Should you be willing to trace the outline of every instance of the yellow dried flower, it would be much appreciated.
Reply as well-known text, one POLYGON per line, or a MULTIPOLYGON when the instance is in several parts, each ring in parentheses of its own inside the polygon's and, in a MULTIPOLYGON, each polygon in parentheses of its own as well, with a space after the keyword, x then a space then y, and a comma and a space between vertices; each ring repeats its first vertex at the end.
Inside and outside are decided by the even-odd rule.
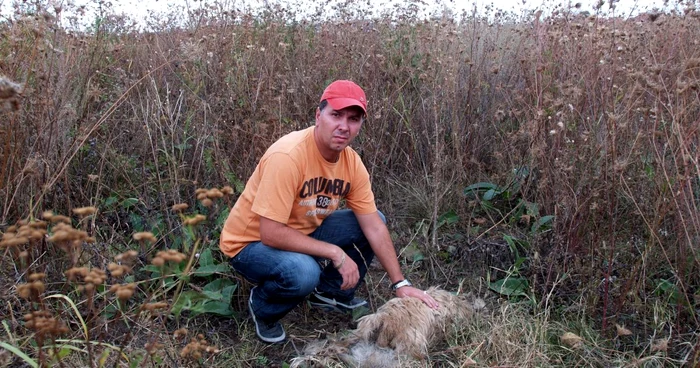
POLYGON ((185 328, 180 328, 174 332, 173 336, 175 339, 179 339, 187 336, 188 334, 188 330, 185 328))
POLYGON ((44 279, 46 275, 45 273, 33 273, 29 275, 28 279, 31 281, 44 280, 44 279))
POLYGON ((172 206, 171 209, 175 212, 180 212, 189 208, 189 205, 186 203, 180 203, 172 206))
POLYGON ((152 243, 156 242, 157 240, 155 236, 150 232, 138 232, 134 234, 133 235, 133 239, 137 241, 146 241, 152 243))
POLYGON ((72 210, 74 214, 75 214, 82 217, 88 216, 96 213, 98 208, 91 206, 90 207, 86 207, 76 208, 72 210))
POLYGON ((3 239, 0 243, 0 247, 12 247, 21 245, 29 243, 29 239, 25 237, 14 236, 8 239, 3 239))
POLYGON ((138 252, 134 250, 129 250, 127 251, 116 256, 115 255, 115 259, 118 263, 119 262, 129 263, 136 259, 137 255, 138 257, 138 252))
POLYGON ((207 191, 207 197, 210 198, 220 198, 224 196, 224 194, 217 188, 213 188, 207 191))
POLYGON ((204 215, 198 214, 193 217, 187 219, 183 221, 184 226, 185 225, 194 226, 207 219, 206 218, 204 215))
POLYGON ((51 216, 50 220, 52 223, 56 223, 60 222, 64 223, 69 224, 71 223, 71 219, 69 217, 62 215, 55 215, 51 216))

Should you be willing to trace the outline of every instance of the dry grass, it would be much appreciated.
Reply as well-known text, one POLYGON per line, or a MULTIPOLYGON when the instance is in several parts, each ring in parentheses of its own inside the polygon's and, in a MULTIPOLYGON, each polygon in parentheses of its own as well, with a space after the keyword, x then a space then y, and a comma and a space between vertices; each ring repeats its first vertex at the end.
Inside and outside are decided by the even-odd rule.
MULTIPOLYGON (((267 146, 282 134, 308 125, 320 91, 334 78, 354 79, 367 90, 371 115, 355 145, 370 171, 380 208, 389 216, 400 250, 412 249, 405 266, 426 284, 455 284, 457 279, 502 279, 506 274, 528 280, 528 291, 495 309, 503 311, 452 341, 443 356, 435 355, 436 365, 463 366, 472 358, 479 364, 630 366, 693 365, 700 361, 698 342, 700 207, 699 120, 700 57, 696 35, 700 33, 700 13, 691 6, 679 13, 651 13, 628 19, 587 15, 563 7, 547 18, 539 14, 495 17, 437 15, 427 22, 415 18, 416 1, 380 18, 367 18, 367 10, 352 8, 333 17, 322 7, 307 21, 295 21, 294 9, 252 14, 211 4, 184 14, 174 13, 151 21, 152 32, 137 32, 126 19, 107 15, 86 32, 67 31, 59 25, 69 11, 36 2, 0 23, 0 226, 2 233, 2 293, 3 347, 19 349, 0 357, 18 362, 19 351, 35 362, 56 362, 65 353, 64 367, 88 362, 118 366, 117 359, 166 366, 177 364, 267 365, 269 359, 286 360, 295 354, 287 347, 277 350, 258 345, 243 318, 211 317, 172 303, 182 295, 196 299, 206 291, 244 293, 215 248, 220 227, 229 207, 267 146), (483 181, 508 190, 490 199, 463 196, 464 187, 483 181), (171 339, 174 330, 195 325, 186 342, 171 339), (517 254, 500 240, 504 234, 523 241, 517 254), (583 339, 569 348, 558 339, 567 331, 583 339), (547 215, 555 215, 550 227, 532 230, 532 225, 547 215), (211 255, 212 275, 201 271, 201 254, 211 255), (209 356, 199 333, 222 350, 209 356), (43 217, 44 210, 72 217, 43 217), (192 207, 172 210, 173 205, 185 202, 192 207), (158 267, 169 267, 171 274, 156 273, 158 267), (440 222, 448 212, 456 222, 440 222), (218 278, 227 282, 203 289, 218 278), (231 328, 223 337, 217 324, 231 328), (186 358, 179 352, 192 341, 186 358), (200 187, 222 188, 220 194, 200 187), (620 335, 618 325, 633 333, 620 335), (496 252, 500 243, 507 255, 496 252)), ((383 287, 380 279, 371 285, 372 291, 383 287)))

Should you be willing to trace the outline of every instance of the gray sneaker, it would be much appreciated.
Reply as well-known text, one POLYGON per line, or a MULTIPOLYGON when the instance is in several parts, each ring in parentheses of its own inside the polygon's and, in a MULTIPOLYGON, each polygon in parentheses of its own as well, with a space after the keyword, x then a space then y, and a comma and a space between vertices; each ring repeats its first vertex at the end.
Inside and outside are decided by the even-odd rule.
POLYGON ((315 291, 310 295, 309 300, 312 307, 315 307, 330 311, 336 311, 344 313, 353 311, 358 308, 367 306, 367 301, 361 298, 355 297, 350 300, 337 299, 325 293, 315 291))
POLYGON ((268 323, 257 318, 254 314, 252 296, 254 291, 258 286, 251 288, 251 293, 249 299, 249 310, 256 328, 256 333, 259 339, 265 342, 273 344, 283 341, 286 337, 285 332, 280 322, 276 321, 268 323))

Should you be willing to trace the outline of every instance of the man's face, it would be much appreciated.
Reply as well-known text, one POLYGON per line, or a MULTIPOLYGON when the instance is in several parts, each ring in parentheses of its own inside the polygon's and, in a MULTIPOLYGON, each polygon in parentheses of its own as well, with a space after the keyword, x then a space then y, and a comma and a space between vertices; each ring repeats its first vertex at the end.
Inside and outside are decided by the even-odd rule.
POLYGON ((350 144, 360 131, 363 119, 363 112, 361 108, 357 106, 352 106, 339 110, 335 110, 328 104, 323 110, 317 109, 316 114, 316 126, 314 134, 316 143, 323 157, 330 162, 336 162, 341 151, 350 144))

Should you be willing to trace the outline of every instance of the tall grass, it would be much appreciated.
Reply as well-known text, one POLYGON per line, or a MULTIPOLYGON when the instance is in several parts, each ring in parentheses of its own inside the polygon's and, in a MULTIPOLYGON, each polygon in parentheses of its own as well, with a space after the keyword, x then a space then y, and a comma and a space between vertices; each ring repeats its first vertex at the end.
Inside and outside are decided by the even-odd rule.
MULTIPOLYGON (((320 92, 332 79, 352 79, 364 87, 369 99, 369 118, 355 145, 371 173, 378 202, 402 240, 423 223, 424 253, 442 255, 461 233, 476 241, 455 241, 458 248, 468 248, 482 239, 500 239, 505 232, 529 244, 519 275, 528 279, 534 303, 554 314, 571 307, 579 310, 601 339, 618 339, 615 324, 628 326, 639 339, 668 338, 668 354, 679 362, 698 362, 697 344, 700 222, 700 166, 698 162, 700 57, 696 34, 700 34, 700 13, 691 6, 681 13, 647 13, 634 18, 604 17, 561 7, 549 17, 538 13, 522 15, 436 14, 428 20, 418 19, 414 1, 380 18, 369 18, 367 9, 350 8, 335 15, 321 6, 308 20, 298 20, 295 11, 274 6, 256 15, 217 4, 151 19, 152 32, 137 32, 130 21, 105 13, 86 31, 69 31, 60 26, 68 11, 37 2, 0 23, 1 84, 0 194, 4 290, 14 292, 16 283, 46 285, 25 294, 30 299, 1 307, 9 342, 23 342, 19 349, 35 354, 27 358, 45 362, 41 343, 32 350, 17 335, 33 333, 15 317, 31 311, 43 319, 73 301, 76 313, 96 317, 94 299, 104 298, 96 308, 122 308, 103 291, 81 303, 71 293, 63 272, 72 266, 104 270, 113 257, 130 249, 139 250, 137 268, 148 265, 160 249, 173 248, 183 253, 179 287, 161 295, 165 304, 187 289, 197 250, 213 249, 217 265, 216 239, 231 200, 214 198, 206 207, 197 188, 231 186, 238 194, 267 146, 284 133, 310 125, 320 92), (58 225, 31 225, 47 210, 65 214, 84 205, 99 209, 96 215, 74 217, 80 252, 62 255, 48 236, 56 236, 58 225), (195 230, 169 208, 181 202, 197 205, 191 213, 203 213, 211 226, 195 230), (491 183, 509 194, 492 200, 466 196, 463 189, 474 183, 491 183), (21 244, 9 244, 22 226, 46 233, 21 244), (555 216, 548 231, 530 231, 532 223, 548 215, 555 216), (132 240, 133 232, 153 231, 154 244, 132 240), (457 223, 440 222, 450 212, 457 223)), ((122 354, 130 339, 105 327, 109 324, 89 318, 66 325, 54 321, 54 348, 59 334, 89 341, 122 354)), ((433 262, 425 283, 441 283, 445 265, 433 262)), ((612 347, 641 354, 638 343, 624 342, 612 347)), ((160 276, 136 273, 134 282, 156 282, 160 276)), ((93 285, 110 289, 114 270, 93 285)), ((94 363, 100 359, 88 341, 82 348, 94 363)), ((140 302, 147 303, 153 290, 136 290, 140 302)))

